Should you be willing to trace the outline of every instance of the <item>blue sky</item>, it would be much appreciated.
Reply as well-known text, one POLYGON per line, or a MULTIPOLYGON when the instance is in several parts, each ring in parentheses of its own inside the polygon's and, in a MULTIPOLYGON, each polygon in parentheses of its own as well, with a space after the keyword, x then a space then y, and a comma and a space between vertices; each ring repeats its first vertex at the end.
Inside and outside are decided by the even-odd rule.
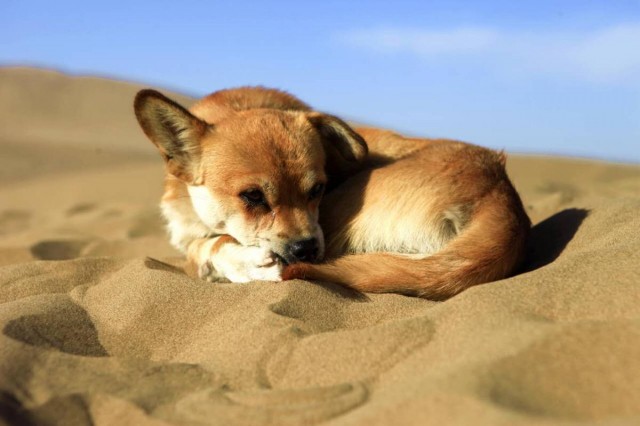
POLYGON ((546 153, 640 162, 640 0, 524 1, 335 1, 149 1, 109 2, 4 0, 0 5, 0 64, 24 64, 55 68, 75 74, 94 74, 142 82, 199 96, 218 89, 247 84, 260 84, 288 90, 318 109, 414 135, 456 138, 513 152, 546 153))

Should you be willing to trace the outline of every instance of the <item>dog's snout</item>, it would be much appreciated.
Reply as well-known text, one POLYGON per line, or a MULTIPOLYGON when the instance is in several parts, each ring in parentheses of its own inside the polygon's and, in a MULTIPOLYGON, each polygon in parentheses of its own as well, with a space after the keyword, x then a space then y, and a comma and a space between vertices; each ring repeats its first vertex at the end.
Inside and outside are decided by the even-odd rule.
POLYGON ((317 238, 311 238, 309 239, 301 240, 293 242, 289 246, 289 251, 291 255, 299 261, 306 262, 312 262, 317 260, 319 252, 319 246, 317 238))

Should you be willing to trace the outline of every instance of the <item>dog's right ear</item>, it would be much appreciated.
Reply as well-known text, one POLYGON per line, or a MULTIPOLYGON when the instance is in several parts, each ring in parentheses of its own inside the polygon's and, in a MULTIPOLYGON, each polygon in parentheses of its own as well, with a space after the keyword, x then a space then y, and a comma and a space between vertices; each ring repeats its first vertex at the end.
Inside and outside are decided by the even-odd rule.
POLYGON ((136 117, 145 134, 157 147, 166 163, 168 172, 188 183, 198 184, 200 179, 198 171, 201 153, 200 140, 206 132, 209 125, 196 117, 183 107, 155 90, 146 89, 139 91, 135 98, 134 107, 136 117))
POLYGON ((365 140, 346 123, 337 117, 319 112, 312 112, 307 114, 307 118, 318 132, 322 140, 327 160, 325 167, 330 180, 330 185, 335 185, 360 169, 360 165, 367 156, 368 152, 368 148, 365 140))

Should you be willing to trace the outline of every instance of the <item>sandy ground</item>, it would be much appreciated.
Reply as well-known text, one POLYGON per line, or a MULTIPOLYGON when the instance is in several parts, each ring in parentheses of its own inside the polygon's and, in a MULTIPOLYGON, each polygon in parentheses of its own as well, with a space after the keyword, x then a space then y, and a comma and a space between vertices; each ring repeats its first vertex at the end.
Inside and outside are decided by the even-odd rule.
POLYGON ((640 167, 548 157, 510 156, 509 171, 535 225, 525 273, 472 289, 441 303, 395 295, 359 295, 333 285, 294 281, 281 283, 209 284, 186 277, 179 268, 180 256, 168 244, 157 207, 162 185, 162 163, 133 120, 131 102, 137 86, 103 79, 67 77, 57 73, 26 69, 0 69, 0 364, 0 424, 126 425, 163 424, 330 424, 335 425, 444 424, 640 424, 640 167))

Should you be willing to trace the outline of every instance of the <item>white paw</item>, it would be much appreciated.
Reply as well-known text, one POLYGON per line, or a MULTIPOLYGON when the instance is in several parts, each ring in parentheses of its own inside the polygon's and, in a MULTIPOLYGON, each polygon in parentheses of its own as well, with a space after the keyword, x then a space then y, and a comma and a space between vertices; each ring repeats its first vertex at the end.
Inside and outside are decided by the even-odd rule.
POLYGON ((222 256, 217 256, 214 261, 214 265, 219 272, 232 282, 240 283, 258 280, 263 281, 282 281, 283 266, 276 255, 271 250, 260 247, 252 247, 236 246, 234 250, 222 256))
POLYGON ((210 261, 205 261, 199 265, 198 270, 198 277, 209 282, 217 282, 224 281, 224 277, 221 276, 215 269, 210 261))
POLYGON ((248 257, 245 264, 248 281, 254 280, 273 281, 281 281, 282 279, 283 266, 276 255, 269 249, 258 247, 246 247, 248 257))

